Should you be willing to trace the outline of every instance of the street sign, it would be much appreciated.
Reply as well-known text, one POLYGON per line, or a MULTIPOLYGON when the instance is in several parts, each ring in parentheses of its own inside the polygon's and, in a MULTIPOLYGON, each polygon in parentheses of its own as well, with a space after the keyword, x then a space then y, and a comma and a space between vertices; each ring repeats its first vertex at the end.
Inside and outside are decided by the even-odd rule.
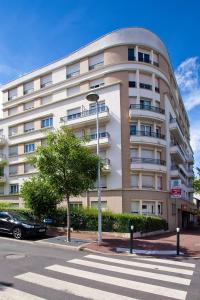
POLYGON ((179 179, 174 179, 176 180, 171 180, 171 197, 174 198, 181 198, 182 193, 181 186, 181 180, 179 179))

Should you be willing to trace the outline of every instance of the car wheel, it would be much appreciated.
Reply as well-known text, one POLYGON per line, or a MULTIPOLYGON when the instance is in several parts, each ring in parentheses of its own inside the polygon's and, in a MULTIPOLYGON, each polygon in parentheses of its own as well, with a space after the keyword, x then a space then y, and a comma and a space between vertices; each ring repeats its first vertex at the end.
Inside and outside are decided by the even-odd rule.
POLYGON ((13 237, 16 239, 22 239, 23 235, 22 229, 19 227, 15 227, 13 230, 13 237))

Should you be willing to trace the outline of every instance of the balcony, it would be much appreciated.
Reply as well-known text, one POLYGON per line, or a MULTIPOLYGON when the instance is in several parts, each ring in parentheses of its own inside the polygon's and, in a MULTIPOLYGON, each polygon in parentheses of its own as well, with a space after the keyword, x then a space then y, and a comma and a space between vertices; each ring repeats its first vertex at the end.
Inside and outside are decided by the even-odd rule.
POLYGON ((165 135, 161 134, 157 132, 137 131, 134 131, 130 132, 130 143, 139 144, 150 144, 162 146, 166 146, 166 144, 165 135))
POLYGON ((165 119, 165 110, 161 108, 149 105, 139 104, 131 104, 129 110, 129 115, 131 119, 136 117, 141 118, 156 119, 160 121, 164 121, 165 119))
POLYGON ((177 165, 171 165, 171 170, 170 175, 173 179, 174 177, 177 178, 177 177, 181 178, 182 182, 186 182, 187 181, 187 177, 183 170, 177 165))
POLYGON ((184 164, 186 159, 185 158, 185 154, 183 150, 179 144, 175 144, 171 143, 170 148, 170 153, 173 161, 174 161, 178 164, 184 164))
MULTIPOLYGON (((76 128, 84 125, 86 124, 88 125, 97 123, 96 122, 96 109, 93 109, 89 110, 85 110, 85 111, 69 115, 62 118, 61 117, 61 122, 64 123, 65 126, 68 126, 72 128, 76 128)), ((99 115, 99 123, 105 122, 109 120, 110 116, 108 107, 107 106, 106 106, 99 107, 99 111, 98 109, 99 115)))
POLYGON ((7 180, 5 175, 4 174, 0 174, 0 183, 5 183, 6 181, 7 180))
POLYGON ((110 159, 106 158, 104 158, 103 160, 102 158, 103 167, 102 168, 102 172, 105 173, 110 173, 111 171, 111 164, 110 159))
POLYGON ((4 146, 6 142, 5 136, 3 135, 1 135, 0 138, 0 146, 4 146))
MULTIPOLYGON (((107 132, 100 132, 99 135, 99 142, 100 146, 105 147, 110 145, 110 134, 107 132)), ((95 133, 93 134, 92 134, 87 137, 88 138, 88 142, 87 140, 86 144, 89 148, 90 147, 96 147, 97 143, 97 134, 95 133)))
POLYGON ((131 170, 135 171, 136 170, 154 171, 159 172, 165 172, 167 171, 166 166, 166 161, 158 159, 148 158, 138 158, 135 157, 131 158, 131 170))
POLYGON ((176 136, 177 141, 180 143, 182 143, 184 140, 185 142, 184 133, 177 119, 175 118, 171 118, 170 120, 169 129, 174 136, 176 136))

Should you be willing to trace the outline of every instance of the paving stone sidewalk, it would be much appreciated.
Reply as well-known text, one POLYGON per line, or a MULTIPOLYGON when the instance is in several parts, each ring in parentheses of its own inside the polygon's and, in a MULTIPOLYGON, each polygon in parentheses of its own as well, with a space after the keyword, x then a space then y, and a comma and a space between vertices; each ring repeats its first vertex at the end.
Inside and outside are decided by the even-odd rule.
MULTIPOLYGON (((129 239, 125 238, 118 238, 106 235, 107 236, 103 236, 103 243, 99 247, 96 241, 97 235, 96 233, 72 232, 72 238, 77 239, 92 241, 92 242, 86 245, 87 246, 83 245, 83 249, 87 249, 104 253, 111 254, 117 254, 117 248, 129 248, 129 239)), ((160 251, 164 250, 171 251, 176 251, 176 233, 166 233, 161 235, 153 236, 146 238, 140 238, 134 239, 134 249, 147 250, 156 250, 160 251)), ((200 256, 200 227, 192 230, 185 230, 181 232, 180 242, 181 246, 181 251, 187 256, 200 256)), ((60 231, 58 235, 66 235, 60 231)), ((50 233, 56 235, 56 231, 50 233)))

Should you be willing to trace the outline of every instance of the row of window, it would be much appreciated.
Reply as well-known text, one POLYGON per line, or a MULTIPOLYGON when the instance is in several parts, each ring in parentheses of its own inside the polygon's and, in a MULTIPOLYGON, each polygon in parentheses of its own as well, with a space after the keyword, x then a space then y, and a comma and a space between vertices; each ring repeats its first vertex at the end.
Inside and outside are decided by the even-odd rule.
MULTIPOLYGON (((52 127, 53 125, 53 117, 48 117, 46 118, 45 118, 40 121, 41 123, 41 128, 45 128, 52 127)), ((30 122, 24 123, 24 133, 30 132, 35 130, 35 125, 33 120, 32 122, 30 122)), ((9 128, 9 136, 14 136, 20 133, 18 131, 18 126, 14 126, 9 128)))
MULTIPOLYGON (((152 85, 143 83, 139 83, 139 87, 142 89, 152 90, 152 85)), ((137 86, 135 81, 129 81, 129 88, 136 88, 137 86)), ((158 87, 155 87, 155 92, 159 93, 160 91, 158 87)))
MULTIPOLYGON (((17 175, 19 172, 19 168, 18 170, 19 165, 10 165, 9 168, 9 175, 17 175)), ((33 167, 31 164, 27 163, 24 164, 24 170, 23 168, 24 173, 30 173, 35 171, 34 165, 33 167)))
MULTIPOLYGON (((89 58, 89 70, 92 70, 102 66, 104 63, 104 53, 101 53, 99 54, 89 58)), ((66 79, 74 77, 80 74, 80 62, 67 66, 66 73, 66 79)), ((52 80, 52 73, 50 73, 40 78, 40 88, 43 88, 49 86, 53 83, 52 80)), ((23 94, 26 95, 31 93, 34 92, 34 82, 32 79, 32 81, 24 83, 23 86, 23 94)), ((8 100, 10 100, 14 99, 18 97, 17 88, 18 87, 11 89, 8 92, 8 100)))
POLYGON ((134 61, 136 60, 140 62, 149 63, 151 64, 152 63, 156 66, 158 67, 159 66, 158 59, 158 55, 154 53, 153 61, 151 61, 150 57, 150 53, 146 53, 139 51, 138 52, 137 58, 135 54, 135 49, 133 48, 129 48, 128 51, 128 60, 130 61, 134 61))
MULTIPOLYGON (((155 189, 155 176, 153 175, 149 175, 141 174, 141 187, 140 185, 139 178, 139 174, 135 174, 131 175, 131 186, 134 188, 152 189, 155 189)), ((162 176, 157 176, 156 174, 157 178, 157 188, 158 190, 162 190, 162 176)))

